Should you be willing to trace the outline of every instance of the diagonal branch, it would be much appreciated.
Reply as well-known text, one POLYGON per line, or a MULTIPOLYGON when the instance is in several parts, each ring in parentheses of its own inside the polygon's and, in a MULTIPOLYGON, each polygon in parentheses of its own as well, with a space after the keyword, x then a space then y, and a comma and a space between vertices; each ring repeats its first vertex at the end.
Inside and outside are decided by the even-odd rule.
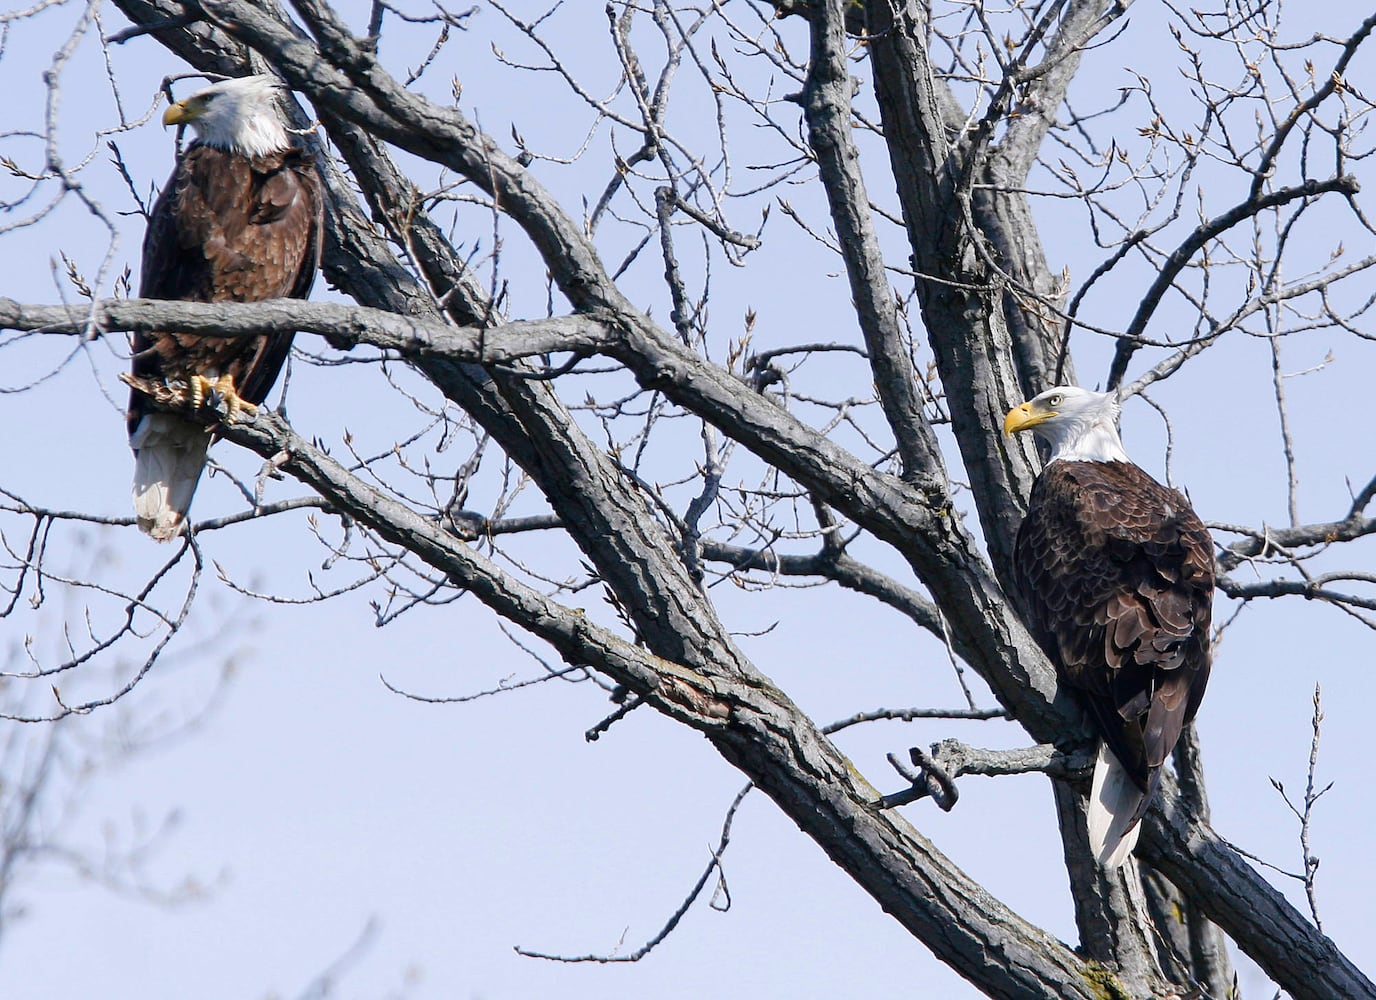
POLYGON ((553 645, 568 662, 593 665, 641 695, 652 707, 706 734, 722 754, 763 790, 894 916, 945 961, 998 998, 1038 997, 1089 1000, 1100 995, 1099 976, 1053 938, 1015 915, 967 877, 897 815, 876 809, 878 796, 852 766, 785 695, 742 661, 693 669, 650 653, 519 582, 435 523, 365 483, 292 431, 279 416, 262 412, 254 423, 226 426, 224 436, 265 456, 289 455, 281 469, 322 493, 332 505, 394 544, 404 546, 496 611, 553 645))
POLYGON ((1206 824, 1193 815, 1176 788, 1174 776, 1163 771, 1161 791, 1146 818, 1137 853, 1169 879, 1296 1000, 1371 1000, 1376 997, 1376 986, 1270 884, 1263 879, 1206 824))
POLYGON ((936 439, 923 414, 910 354, 902 335, 893 294, 888 281, 851 132, 851 80, 846 70, 846 39, 841 0, 827 0, 818 7, 811 23, 812 55, 803 102, 811 146, 818 163, 819 174, 830 208, 881 404, 896 439, 906 480, 943 485, 947 479, 936 439))
POLYGON ((1210 241, 1217 238, 1234 226, 1265 211, 1279 207, 1296 200, 1313 198, 1328 192, 1338 192, 1351 197, 1361 189, 1355 178, 1349 175, 1339 175, 1322 181, 1310 180, 1300 185, 1278 189, 1259 196, 1254 196, 1197 227, 1161 264, 1156 278, 1146 292, 1136 312, 1118 342, 1108 377, 1108 389, 1116 389, 1121 383, 1130 360, 1140 346, 1140 339, 1166 292, 1199 251, 1210 241))

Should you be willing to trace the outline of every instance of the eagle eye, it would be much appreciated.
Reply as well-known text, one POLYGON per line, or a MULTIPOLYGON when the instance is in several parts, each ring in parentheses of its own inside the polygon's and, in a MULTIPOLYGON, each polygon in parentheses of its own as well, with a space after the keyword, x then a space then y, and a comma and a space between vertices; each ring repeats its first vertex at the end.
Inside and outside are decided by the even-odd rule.
POLYGON ((1063 397, 1058 393, 1050 396, 1047 401, 1048 405, 1054 407, 1059 406, 1062 402, 1063 397))

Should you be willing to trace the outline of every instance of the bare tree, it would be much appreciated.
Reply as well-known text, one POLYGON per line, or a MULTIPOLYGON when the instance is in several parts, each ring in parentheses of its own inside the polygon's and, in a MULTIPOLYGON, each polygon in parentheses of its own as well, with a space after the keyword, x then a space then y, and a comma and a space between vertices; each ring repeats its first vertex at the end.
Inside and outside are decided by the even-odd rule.
MULTIPOLYGON (((32 882, 58 877, 72 884, 90 883, 117 895, 164 907, 178 907, 206 900, 214 894, 218 873, 182 871, 173 882, 163 873, 160 855, 182 819, 176 811, 153 814, 136 808, 103 818, 100 841, 93 841, 77 831, 88 809, 87 794, 107 776, 155 750, 169 750, 195 735, 218 706, 242 649, 214 641, 197 623, 183 630, 184 646, 162 658, 163 669, 214 663, 217 671, 198 671, 193 700, 158 697, 130 699, 91 720, 72 712, 43 725, 5 723, 0 746, 0 944, 8 943, 12 929, 30 915, 32 882)), ((106 575, 117 558, 112 547, 92 543, 62 574, 58 566, 69 556, 55 552, 44 557, 45 579, 37 586, 32 605, 35 633, 5 645, 3 713, 8 720, 36 713, 61 695, 32 683, 45 661, 60 659, 72 636, 83 631, 89 583, 106 575)), ((118 655, 104 655, 82 667, 87 681, 97 688, 118 685, 127 667, 118 655)), ((209 625, 225 610, 222 606, 199 619, 209 625)))
MULTIPOLYGON (((1358 568, 1376 482, 1365 456, 1348 504, 1305 521, 1283 354, 1296 335, 1371 340, 1366 282, 1371 232, 1354 174, 1368 153, 1371 104, 1358 73, 1376 17, 1324 29, 1282 23, 1278 4, 1228 1, 1215 10, 1150 10, 1172 51, 1133 51, 1132 3, 1056 0, 1000 7, 974 2, 607 3, 596 53, 561 44, 561 24, 591 16, 587 4, 526 13, 495 0, 469 11, 376 1, 364 15, 315 0, 115 0, 132 28, 82 21, 108 47, 164 47, 200 74, 278 73, 304 101, 298 125, 316 135, 330 202, 324 275, 349 301, 226 306, 129 300, 117 243, 94 265, 67 264, 72 300, 54 306, 0 299, 6 351, 38 351, 50 370, 89 356, 112 385, 127 331, 175 328, 207 335, 303 330, 297 359, 386 389, 345 420, 296 425, 281 411, 221 429, 226 440, 261 457, 261 472, 234 477, 239 506, 207 517, 139 584, 91 579, 89 624, 64 653, 8 675, 47 690, 119 649, 139 652, 120 683, 10 716, 47 727, 129 697, 170 640, 195 617, 194 595, 218 539, 282 519, 319 540, 325 568, 310 575, 310 601, 368 588, 380 624, 408 612, 443 618, 454 601, 480 602, 552 652, 537 680, 569 677, 604 686, 615 706, 591 737, 644 708, 698 731, 902 926, 989 997, 1235 996, 1226 937, 1294 998, 1376 997, 1373 983, 1211 826, 1197 745, 1187 737, 1146 823, 1135 866, 1105 877, 1084 847, 1082 720, 1004 592, 1013 538, 1039 459, 1000 436, 1002 414, 1029 394, 1079 377, 1149 401, 1259 394, 1272 401, 1289 521, 1282 529, 1203 509, 1220 543, 1221 634, 1250 603, 1294 594, 1376 628, 1376 576, 1358 568), (774 683, 775 665, 745 654, 719 596, 796 584, 840 586, 869 596, 927 634, 969 684, 960 708, 885 709, 824 726, 774 683), (1011 911, 919 832, 928 797, 950 809, 961 773, 1049 772, 1081 941, 1074 950, 1011 911), (862 776, 828 734, 882 718, 1011 717, 1037 747, 1014 755, 949 743, 893 757, 902 777, 862 776), (514 104, 499 131, 464 100, 473 37, 497 28, 520 45, 488 56, 574 110, 541 143, 514 104), (777 305, 751 289, 795 296, 838 324, 781 330, 777 305), (1223 358, 1256 342, 1271 360, 1260 380, 1223 358), (357 441, 350 429, 386 409, 395 439, 357 441), (1082 83, 1090 64, 1115 66, 1118 51, 1126 85, 1082 83), (1045 248, 1073 246, 1083 273, 1056 272, 1045 248), (303 487, 275 500, 283 475, 303 487)), ((38 600, 58 540, 94 523, 125 532, 132 519, 40 505, 2 481, 9 617, 38 600)), ((140 201, 149 179, 89 158, 69 163, 56 141, 16 143, 4 162, 21 188, 6 203, 26 227, 43 225, 45 198, 76 202, 120 232, 94 175, 117 170, 140 201)), ((47 83, 56 110, 66 61, 58 57, 47 83)))

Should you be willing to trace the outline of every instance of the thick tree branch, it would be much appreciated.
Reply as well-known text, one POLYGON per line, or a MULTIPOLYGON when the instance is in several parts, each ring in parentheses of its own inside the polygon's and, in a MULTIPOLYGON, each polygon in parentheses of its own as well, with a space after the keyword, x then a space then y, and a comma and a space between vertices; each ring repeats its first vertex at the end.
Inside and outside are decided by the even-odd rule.
POLYGON ((923 319, 945 390, 953 429, 975 497, 992 565, 1002 575, 1011 562, 1011 549, 1022 506, 1034 479, 1033 454, 1025 442, 1006 447, 1000 432, 1003 415, 1024 397, 1013 360, 1012 340, 1003 315, 1003 281, 985 265, 975 241, 983 238, 970 229, 968 201, 960 201, 954 180, 963 167, 943 113, 952 103, 926 48, 926 27, 916 4, 901 5, 896 11, 886 0, 873 0, 867 5, 875 92, 881 111, 892 169, 907 226, 923 319))
MULTIPOLYGON (((1055 305, 1066 291, 1060 278, 1051 274, 1026 192, 1026 179, 1063 103, 1066 92, 1079 69, 1084 45, 1127 13, 1128 3, 1109 4, 1102 0, 1077 0, 1067 5, 1057 26, 1048 39, 1040 73, 1018 85, 1017 113, 1003 120, 1007 132, 977 163, 972 190, 972 214, 1015 285, 1004 292, 1004 314, 1012 335, 1020 385, 1029 398, 1052 384, 1074 382, 1074 368, 1064 351, 1065 324, 1055 305)), ((1022 46, 1025 51, 1031 44, 1025 39, 1022 46)))
MULTIPOLYGON (((873 522, 878 510, 881 536, 900 545, 926 581, 941 593, 955 591, 947 617, 955 633, 979 635, 981 671, 993 680, 1001 698, 1031 705, 1052 688, 1044 663, 1031 640, 1002 605, 1002 598, 972 546, 943 510, 917 515, 930 505, 900 489, 897 493, 868 467, 701 360, 649 322, 618 293, 580 230, 521 166, 501 152, 456 110, 437 106, 398 87, 332 17, 312 4, 304 11, 321 44, 307 44, 255 6, 233 0, 218 0, 207 9, 235 23, 237 33, 271 58, 293 84, 320 106, 366 127, 409 151, 457 170, 496 197, 537 246, 561 289, 579 309, 626 326, 628 362, 644 386, 658 389, 713 422, 856 519, 873 522), (1027 666, 1004 677, 1007 650, 1026 650, 1027 666), (354 86, 322 60, 322 51, 346 68, 354 86), (1011 640, 990 633, 991 618, 1016 634, 1011 640), (975 586, 964 571, 973 566, 975 586), (957 551, 954 564, 944 554, 957 551)), ((1001 414, 1019 395, 1015 386, 988 412, 1001 414)))
MULTIPOLYGON (((1004 278, 994 267, 982 233, 976 228, 968 194, 958 184, 972 169, 943 127, 944 90, 927 48, 928 35, 919 4, 894 5, 873 0, 867 5, 875 82, 892 168, 907 225, 922 313, 950 408, 951 423, 978 506, 984 537, 995 569, 1007 580, 1015 531, 1037 467, 1031 442, 1005 443, 1001 438, 1002 417, 1023 395, 1004 309, 1004 278)), ((1119 884, 1103 879, 1087 853, 1083 798, 1059 784, 1054 790, 1082 942, 1094 958, 1119 965, 1139 992, 1153 987, 1140 935, 1117 932, 1132 923, 1129 905, 1119 884)), ((1038 742, 1056 742, 1070 729, 1039 732, 1020 710, 1017 715, 1038 742)))
POLYGON ((0 297, 0 329, 47 332, 92 337, 111 331, 150 331, 172 329, 193 335, 237 337, 274 333, 306 332, 321 335, 341 350, 364 344, 411 358, 433 358, 482 364, 507 364, 530 357, 559 352, 591 353, 603 351, 614 338, 614 331, 588 317, 576 315, 505 324, 499 327, 455 327, 442 321, 366 307, 287 299, 248 303, 210 303, 133 299, 100 301, 87 310, 61 306, 33 306, 0 297))
POLYGON ((803 99, 810 144, 817 159, 820 179, 827 196, 881 404, 898 444, 905 479, 921 484, 927 492, 943 490, 947 478, 937 442, 924 416, 909 351, 906 346, 870 212, 857 151, 851 137, 851 79, 846 70, 846 38, 841 0, 824 0, 811 23, 812 45, 810 68, 803 99))
POLYGON ((1093 975, 1068 949, 991 899, 900 818, 877 808, 878 795, 786 697, 741 661, 699 671, 650 654, 515 580, 442 528, 363 482, 289 429, 279 417, 263 412, 255 422, 225 428, 225 436, 266 456, 288 454, 283 470, 320 492, 333 505, 394 543, 410 550, 496 611, 553 645, 569 663, 592 664, 642 696, 658 710, 705 733, 719 750, 774 800, 892 914, 950 964, 995 997, 1093 998, 1100 996, 1093 975))
POLYGON ((1137 853, 1163 873, 1296 1000, 1371 1000, 1376 997, 1376 986, 1271 885, 1259 877, 1240 855, 1219 838, 1210 827, 1191 814, 1170 773, 1163 773, 1162 789, 1146 819, 1137 853))

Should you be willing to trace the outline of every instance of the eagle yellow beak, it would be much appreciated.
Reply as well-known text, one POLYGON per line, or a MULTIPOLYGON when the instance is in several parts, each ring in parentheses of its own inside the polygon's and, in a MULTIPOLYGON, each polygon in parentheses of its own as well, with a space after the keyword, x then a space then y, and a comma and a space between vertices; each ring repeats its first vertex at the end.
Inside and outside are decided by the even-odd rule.
POLYGON ((204 113, 204 108, 188 99, 171 104, 164 113, 162 120, 163 126, 183 125, 194 121, 204 113))
POLYGON ((1030 400, 1014 408, 1007 413, 1004 423, 1004 432, 1007 436, 1036 426, 1055 416, 1057 411, 1049 410, 1036 410, 1030 400))

